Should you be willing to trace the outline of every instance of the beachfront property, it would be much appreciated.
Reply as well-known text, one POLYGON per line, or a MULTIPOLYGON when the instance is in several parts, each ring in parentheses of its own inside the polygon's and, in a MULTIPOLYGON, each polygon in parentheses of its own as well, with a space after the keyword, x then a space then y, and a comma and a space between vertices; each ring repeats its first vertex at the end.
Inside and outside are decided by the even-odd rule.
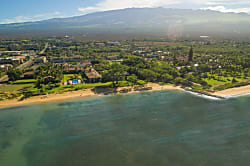
POLYGON ((79 74, 82 70, 83 72, 83 68, 81 67, 71 66, 67 66, 65 70, 64 71, 65 74, 79 74))
POLYGON ((102 77, 96 70, 92 68, 93 69, 88 70, 90 71, 85 72, 85 73, 87 80, 88 83, 94 83, 101 82, 102 77))
POLYGON ((26 72, 20 77, 23 79, 34 79, 35 75, 35 73, 31 71, 30 72, 26 72))
POLYGON ((67 85, 74 85, 83 83, 82 80, 78 79, 74 79, 70 80, 67 80, 66 84, 67 82, 67 85))
MULTIPOLYGON (((226 56, 220 56, 228 53, 221 53, 217 55, 213 53, 213 49, 200 50, 200 43, 189 42, 193 44, 194 54, 194 58, 192 62, 188 61, 189 56, 188 54, 189 48, 185 43, 176 47, 174 42, 154 42, 138 44, 134 45, 135 42, 129 41, 123 41, 116 43, 107 41, 99 42, 91 41, 93 42, 74 41, 77 43, 71 44, 64 39, 45 40, 38 50, 33 50, 33 52, 40 56, 36 56, 28 58, 32 50, 24 50, 20 47, 21 52, 6 52, 2 54, 0 61, 2 76, 6 75, 8 70, 12 68, 17 69, 17 72, 10 70, 9 75, 17 77, 13 77, 16 81, 21 79, 25 85, 25 79, 32 79, 45 87, 46 91, 64 91, 65 87, 55 88, 59 82, 62 85, 67 85, 84 84, 75 86, 83 87, 89 83, 99 83, 96 85, 115 83, 109 86, 123 86, 133 84, 141 84, 141 82, 154 82, 169 83, 179 85, 188 86, 194 89, 208 91, 221 89, 233 86, 246 85, 249 81, 249 75, 247 70, 243 70, 247 63, 245 60, 248 54, 248 46, 241 48, 244 52, 240 55, 243 60, 239 62, 243 68, 238 68, 237 73, 229 74, 234 68, 231 69, 231 64, 227 64, 229 58, 226 56), (18 64, 28 60, 30 62, 19 67, 18 64), (42 50, 46 50, 43 53, 39 54, 42 50), (221 61, 227 65, 221 65, 221 61), (205 73, 200 76, 197 75, 200 73, 205 73), (217 70, 218 74, 213 72, 217 70)), ((37 89, 33 89, 36 85, 35 83, 29 90, 35 95, 41 92, 37 89)), ((237 52, 238 48, 232 48, 229 44, 227 49, 221 51, 227 51, 231 49, 237 52)), ((3 50, 8 50, 8 45, 2 44, 3 50)), ((7 82, 8 78, 3 77, 3 81, 7 82)), ((69 89, 76 90, 71 85, 69 89)), ((205 46, 209 47, 211 46, 204 43, 205 46)), ((15 87, 17 85, 7 85, 15 87)), ((25 92, 25 89, 20 90, 25 92)))

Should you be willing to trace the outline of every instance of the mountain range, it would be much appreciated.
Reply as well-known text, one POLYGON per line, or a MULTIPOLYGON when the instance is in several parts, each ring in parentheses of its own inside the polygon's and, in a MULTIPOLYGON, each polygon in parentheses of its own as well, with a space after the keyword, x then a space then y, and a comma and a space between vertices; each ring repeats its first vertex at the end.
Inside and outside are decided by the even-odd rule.
POLYGON ((185 38, 196 38, 202 36, 206 36, 226 38, 230 38, 234 37, 241 38, 250 38, 250 15, 242 13, 237 14, 235 13, 224 13, 208 10, 175 9, 163 8, 127 8, 129 9, 116 10, 92 13, 86 15, 67 18, 57 18, 41 21, 20 23, 8 24, 0 24, 0 37, 12 37, 17 36, 22 37, 55 36, 69 35, 86 38, 129 38, 140 37, 185 38))

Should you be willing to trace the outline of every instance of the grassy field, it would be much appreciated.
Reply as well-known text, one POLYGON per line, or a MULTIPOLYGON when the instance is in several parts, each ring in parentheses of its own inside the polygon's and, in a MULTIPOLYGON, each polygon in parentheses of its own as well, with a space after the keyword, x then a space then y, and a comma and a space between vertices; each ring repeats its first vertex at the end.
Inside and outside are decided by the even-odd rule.
MULTIPOLYGON (((221 85, 225 84, 232 83, 233 77, 228 77, 213 75, 214 78, 210 78, 202 79, 205 81, 210 85, 214 86, 215 85, 221 85)), ((236 78, 234 79, 238 82, 241 82, 245 80, 244 78, 236 78)))
POLYGON ((112 85, 112 82, 108 82, 106 83, 94 83, 84 84, 68 85, 63 85, 59 87, 54 88, 50 90, 47 90, 43 93, 63 93, 69 91, 79 90, 84 89, 89 89, 102 86, 108 86, 112 85))
POLYGON ((221 84, 225 84, 225 82, 220 81, 212 79, 207 78, 202 80, 206 81, 209 85, 216 85, 221 84))
POLYGON ((106 83, 94 83, 82 84, 70 85, 60 86, 63 88, 74 88, 85 89, 94 88, 100 86, 108 86, 112 85, 112 82, 108 82, 106 83))
MULTIPOLYGON (((34 80, 20 80, 10 84, 8 84, 0 85, 0 93, 13 94, 19 94, 28 90, 28 91, 34 95, 38 95, 54 93, 63 93, 65 92, 78 90, 85 89, 89 89, 97 87, 101 87, 110 86, 112 85, 112 82, 102 83, 93 83, 83 84, 69 85, 65 85, 51 88, 49 85, 43 87, 45 88, 39 89, 35 88, 35 84, 29 83, 26 82, 34 82, 34 80)), ((125 81, 120 81, 119 84, 119 86, 129 86, 130 84, 129 82, 125 81)), ((65 78, 69 78, 74 75, 65 75, 65 78)))
POLYGON ((24 80, 18 80, 11 83, 13 84, 27 84, 36 83, 36 79, 26 79, 24 80))
POLYGON ((12 84, 14 85, 8 84, 3 84, 5 85, 0 85, 0 92, 3 93, 3 92, 6 93, 11 93, 18 92, 20 90, 27 88, 33 88, 34 86, 34 84, 12 84))
POLYGON ((69 74, 65 74, 63 80, 64 82, 71 79, 75 78, 77 76, 78 79, 82 79, 82 76, 81 75, 69 74))

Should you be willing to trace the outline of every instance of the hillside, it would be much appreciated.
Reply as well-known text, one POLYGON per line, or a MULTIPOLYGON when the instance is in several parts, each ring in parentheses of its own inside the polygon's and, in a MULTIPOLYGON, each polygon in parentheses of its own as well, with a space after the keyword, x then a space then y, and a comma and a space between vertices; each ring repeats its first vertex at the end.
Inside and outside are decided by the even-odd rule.
POLYGON ((250 31, 248 27, 250 26, 250 15, 245 14, 223 13, 212 11, 181 9, 153 8, 132 8, 128 9, 100 12, 69 18, 58 18, 35 22, 31 22, 11 24, 0 25, 0 37, 5 37, 10 35, 25 36, 40 36, 63 35, 67 34, 85 37, 110 35, 132 36, 157 37, 155 36, 174 38, 199 37, 201 35, 206 35, 216 37, 246 37, 250 36, 250 31))

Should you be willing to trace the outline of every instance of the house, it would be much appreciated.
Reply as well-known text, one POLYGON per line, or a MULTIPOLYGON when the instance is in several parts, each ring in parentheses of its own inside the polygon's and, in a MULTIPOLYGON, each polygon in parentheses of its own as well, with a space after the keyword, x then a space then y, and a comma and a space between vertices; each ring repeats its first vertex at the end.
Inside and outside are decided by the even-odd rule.
POLYGON ((113 46, 121 46, 121 43, 119 42, 108 42, 108 45, 113 46))
POLYGON ((79 68, 83 68, 87 65, 81 64, 75 64, 77 65, 71 65, 74 67, 79 68))
POLYGON ((85 58, 82 56, 73 56, 69 57, 63 56, 65 57, 61 57, 51 58, 47 60, 50 62, 54 63, 58 63, 73 62, 79 62, 83 60, 85 58))
POLYGON ((108 58, 106 59, 111 60, 115 60, 119 58, 119 55, 110 55, 106 57, 108 58))
POLYGON ((19 64, 21 64, 25 61, 23 59, 17 56, 13 56, 15 57, 11 57, 12 61, 12 63, 19 64))
POLYGON ((12 59, 10 58, 0 58, 0 64, 12 64, 12 59))
POLYGON ((58 58, 49 58, 48 61, 54 63, 62 63, 66 62, 64 58, 62 57, 58 58))
POLYGON ((87 80, 88 83, 93 83, 100 82, 102 78, 102 77, 96 70, 92 68, 90 71, 85 72, 85 73, 87 80))
POLYGON ((37 59, 35 61, 36 64, 42 63, 46 63, 47 61, 46 57, 44 56, 42 57, 40 57, 37 59))
POLYGON ((65 71, 64 69, 64 73, 71 74, 78 74, 78 68, 76 67, 70 67, 69 65, 68 69, 67 67, 65 71))
POLYGON ((156 59, 160 59, 160 56, 158 55, 148 55, 149 58, 156 59))
POLYGON ((24 62, 26 58, 25 56, 24 56, 16 56, 19 58, 23 60, 24 62))
POLYGON ((85 61, 81 62, 81 64, 87 66, 91 66, 92 64, 92 63, 88 61, 85 61))
POLYGON ((180 56, 176 58, 179 60, 188 60, 188 56, 180 56))
POLYGON ((96 46, 99 46, 104 47, 105 45, 105 43, 95 43, 96 46))
POLYGON ((34 72, 27 72, 23 74, 22 77, 24 79, 34 79, 34 72))
POLYGON ((3 64, 5 65, 0 65, 0 70, 3 71, 7 71, 11 69, 12 67, 13 69, 13 65, 9 64, 3 64))
POLYGON ((83 68, 87 66, 92 66, 92 63, 87 61, 84 61, 79 64, 73 65, 72 66, 74 67, 83 68))
POLYGON ((173 57, 167 56, 169 57, 164 58, 169 61, 173 61, 175 59, 173 57))
POLYGON ((12 56, 17 56, 21 54, 23 52, 21 51, 4 51, 0 53, 4 53, 5 55, 12 56))
POLYGON ((21 58, 16 56, 12 57, 4 58, 0 58, 0 64, 20 64, 24 62, 25 61, 21 58))
POLYGON ((66 61, 71 62, 78 62, 83 60, 84 58, 84 57, 79 55, 75 55, 75 56, 70 57, 66 59, 66 61))
POLYGON ((70 80, 67 80, 67 85, 71 85, 80 84, 82 83, 82 80, 78 79, 74 79, 70 80))
POLYGON ((35 43, 34 44, 32 43, 27 44, 23 43, 22 46, 23 49, 26 50, 31 50, 34 49, 32 50, 36 49, 35 50, 39 49, 39 44, 35 43))

